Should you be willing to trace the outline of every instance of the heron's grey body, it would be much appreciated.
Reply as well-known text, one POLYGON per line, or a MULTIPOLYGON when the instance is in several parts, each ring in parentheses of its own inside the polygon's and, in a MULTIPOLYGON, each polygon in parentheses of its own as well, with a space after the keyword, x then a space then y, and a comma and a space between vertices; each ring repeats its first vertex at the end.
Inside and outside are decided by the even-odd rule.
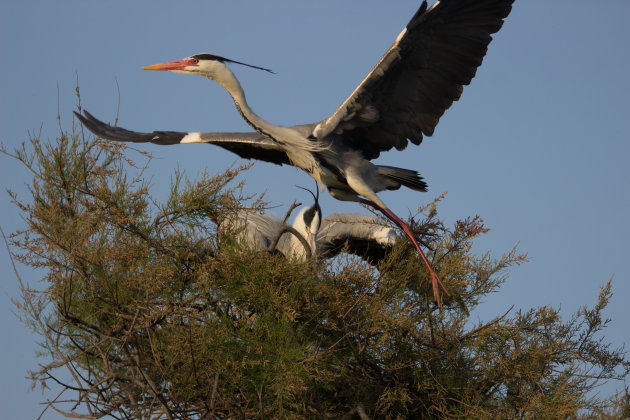
POLYGON ((240 114, 256 132, 252 133, 191 133, 158 131, 151 133, 138 133, 105 124, 85 112, 85 116, 77 115, 88 128, 101 137, 117 141, 148 142, 167 144, 200 142, 214 144, 232 151, 245 158, 253 158, 279 164, 288 164, 301 168, 329 190, 331 195, 340 200, 361 202, 375 207, 403 229, 430 270, 435 298, 440 304, 438 285, 445 289, 417 242, 410 227, 393 213, 376 194, 381 191, 405 186, 418 191, 426 191, 426 184, 415 170, 375 165, 370 161, 391 148, 404 150, 409 142, 419 145, 425 135, 431 136, 441 116, 460 96, 464 86, 470 83, 482 61, 493 34, 499 30, 510 11, 513 0, 439 0, 428 9, 425 1, 385 54, 342 104, 325 120, 310 124, 287 127, 272 124, 259 117, 248 105, 242 87, 226 63, 241 63, 211 54, 198 54, 181 60, 144 67, 150 70, 167 70, 180 73, 203 75, 221 84, 231 95, 240 114))

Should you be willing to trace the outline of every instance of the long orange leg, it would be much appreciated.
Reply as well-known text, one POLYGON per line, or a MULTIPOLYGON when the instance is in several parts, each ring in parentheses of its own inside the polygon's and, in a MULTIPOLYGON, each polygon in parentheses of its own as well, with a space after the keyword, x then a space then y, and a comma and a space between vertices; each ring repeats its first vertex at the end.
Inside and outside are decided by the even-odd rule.
POLYGON ((439 289, 441 287, 444 292, 450 297, 450 294, 435 272, 424 253, 420 247, 409 225, 396 216, 392 211, 387 208, 382 208, 372 201, 361 198, 359 202, 370 206, 380 211, 389 219, 402 229, 412 242, 417 250, 426 266, 429 271, 432 282, 434 297, 439 307, 441 308, 441 301, 439 289))

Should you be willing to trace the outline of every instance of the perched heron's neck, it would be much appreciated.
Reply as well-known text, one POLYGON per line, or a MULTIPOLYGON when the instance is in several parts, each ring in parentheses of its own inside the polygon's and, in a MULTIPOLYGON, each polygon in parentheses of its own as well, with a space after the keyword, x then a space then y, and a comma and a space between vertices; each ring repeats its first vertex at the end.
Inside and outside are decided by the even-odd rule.
POLYGON ((238 111, 247 123, 258 132, 273 138, 273 133, 275 126, 257 115, 249 106, 246 99, 245 94, 237 78, 228 67, 224 65, 221 72, 210 77, 224 87, 233 99, 238 111))
MULTIPOLYGON (((305 224, 304 219, 304 213, 309 209, 307 208, 301 210, 296 217, 292 227, 304 238, 309 245, 311 254, 314 257, 317 251, 316 246, 316 239, 310 227, 305 224)), ((294 258, 300 261, 305 260, 307 253, 302 242, 291 233, 289 241, 291 253, 294 258)))

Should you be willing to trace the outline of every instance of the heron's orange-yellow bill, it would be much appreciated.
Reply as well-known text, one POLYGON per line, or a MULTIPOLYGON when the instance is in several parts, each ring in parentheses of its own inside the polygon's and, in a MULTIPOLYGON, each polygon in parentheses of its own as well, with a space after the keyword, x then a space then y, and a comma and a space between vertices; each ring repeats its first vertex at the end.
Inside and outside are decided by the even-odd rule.
POLYGON ((142 69, 147 70, 183 70, 186 66, 195 65, 191 61, 191 59, 184 59, 180 60, 177 60, 169 62, 161 63, 142 67, 142 69))

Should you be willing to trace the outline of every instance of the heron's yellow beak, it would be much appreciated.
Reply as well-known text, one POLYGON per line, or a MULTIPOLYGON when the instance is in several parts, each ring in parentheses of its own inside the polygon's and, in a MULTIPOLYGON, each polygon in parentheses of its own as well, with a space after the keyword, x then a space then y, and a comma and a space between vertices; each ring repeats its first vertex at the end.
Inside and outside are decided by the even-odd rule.
POLYGON ((186 67, 195 65, 192 59, 185 59, 168 62, 150 65, 148 66, 142 67, 142 69, 147 70, 184 70, 186 67))

